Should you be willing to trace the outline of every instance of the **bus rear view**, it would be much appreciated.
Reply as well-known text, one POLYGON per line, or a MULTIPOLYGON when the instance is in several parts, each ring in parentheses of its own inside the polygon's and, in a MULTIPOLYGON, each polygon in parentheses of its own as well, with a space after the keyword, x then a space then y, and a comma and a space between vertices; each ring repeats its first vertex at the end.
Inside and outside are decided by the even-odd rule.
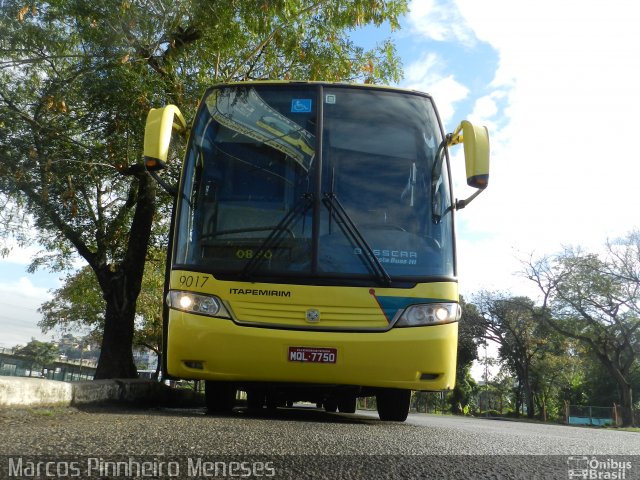
MULTIPOLYGON (((456 206, 451 191, 447 146, 464 141, 468 182, 479 189, 486 187, 488 176, 488 139, 485 129, 463 122, 463 130, 445 137, 430 96, 397 89, 317 83, 254 83, 217 85, 206 92, 194 120, 180 182, 174 219, 165 323, 165 369, 169 377, 206 380, 206 401, 209 411, 227 411, 233 408, 237 390, 245 391, 250 409, 308 401, 323 405, 327 411, 355 412, 357 397, 375 395, 380 419, 401 421, 407 418, 411 390, 437 391, 454 388, 458 322, 461 314, 457 289, 453 216, 456 206)), ((165 161, 171 129, 186 128, 175 106, 151 111, 147 124, 145 151, 148 169, 165 161)))

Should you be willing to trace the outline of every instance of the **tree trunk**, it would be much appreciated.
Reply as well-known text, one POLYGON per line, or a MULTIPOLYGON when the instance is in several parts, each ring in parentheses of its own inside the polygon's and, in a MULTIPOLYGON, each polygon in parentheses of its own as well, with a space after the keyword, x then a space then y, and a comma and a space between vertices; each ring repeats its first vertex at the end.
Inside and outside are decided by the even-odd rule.
POLYGON ((619 382, 619 387, 621 392, 622 408, 622 426, 627 427, 632 426, 634 422, 633 413, 633 404, 632 387, 630 383, 625 381, 623 382, 619 382))
POLYGON ((621 398, 622 416, 622 427, 628 427, 633 425, 633 406, 632 385, 627 380, 629 373, 620 369, 615 362, 611 361, 606 355, 598 354, 598 358, 616 381, 621 398))
POLYGON ((156 190, 154 180, 139 168, 131 170, 138 182, 137 200, 128 239, 126 253, 123 261, 114 272, 108 265, 102 265, 98 268, 94 267, 107 304, 105 318, 105 325, 101 352, 94 379, 121 378, 138 378, 137 369, 134 362, 132 348, 137 299, 141 289, 143 273, 155 209, 155 198, 156 190))
POLYGON ((600 354, 597 355, 603 365, 609 372, 616 382, 621 399, 622 419, 621 417, 623 427, 628 427, 633 425, 633 404, 632 387, 631 383, 627 381, 628 372, 624 372, 612 361, 605 355, 600 354))
POLYGON ((546 397, 543 395, 537 395, 535 396, 536 400, 536 404, 539 412, 539 419, 545 422, 547 421, 547 414, 546 397))
POLYGON ((94 379, 123 378, 137 378, 137 369, 134 362, 132 349, 135 314, 135 300, 130 302, 125 288, 126 282, 115 280, 110 292, 105 295, 106 304, 105 323, 100 355, 94 379))
POLYGON ((523 401, 524 406, 526 406, 527 414, 528 418, 534 418, 535 407, 534 394, 532 390, 529 378, 529 369, 527 364, 521 364, 518 366, 516 366, 516 373, 520 386, 521 391, 524 398, 523 401))
POLYGON ((530 385, 528 378, 525 378, 523 382, 523 392, 525 397, 525 401, 527 409, 527 417, 531 419, 534 417, 535 411, 535 404, 533 392, 530 385))

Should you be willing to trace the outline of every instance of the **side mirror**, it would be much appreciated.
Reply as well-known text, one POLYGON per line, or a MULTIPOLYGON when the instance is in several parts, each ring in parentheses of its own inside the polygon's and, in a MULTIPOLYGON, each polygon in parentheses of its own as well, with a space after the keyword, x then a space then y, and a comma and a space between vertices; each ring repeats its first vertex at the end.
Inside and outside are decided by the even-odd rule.
POLYGON ((447 136, 447 146, 452 146, 462 142, 464 147, 467 182, 469 186, 483 190, 488 186, 490 155, 489 136, 487 128, 483 126, 475 126, 465 119, 457 128, 454 133, 447 136))
POLYGON ((487 128, 483 126, 476 126, 465 120, 456 129, 453 133, 446 136, 445 142, 448 147, 463 143, 464 147, 467 182, 469 186, 479 189, 466 199, 456 201, 455 207, 458 211, 463 208, 488 187, 490 155, 489 136, 487 128))
POLYGON ((144 158, 145 166, 148 171, 156 171, 165 168, 171 141, 171 136, 173 132, 182 133, 186 132, 187 127, 185 119, 176 105, 168 105, 162 108, 150 110, 147 117, 145 129, 144 146, 144 158))

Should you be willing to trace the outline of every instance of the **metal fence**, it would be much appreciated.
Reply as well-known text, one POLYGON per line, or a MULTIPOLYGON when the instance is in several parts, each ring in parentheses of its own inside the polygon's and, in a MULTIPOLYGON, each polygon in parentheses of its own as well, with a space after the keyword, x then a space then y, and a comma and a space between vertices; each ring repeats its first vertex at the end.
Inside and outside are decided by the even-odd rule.
POLYGON ((8 376, 29 377, 44 378, 53 380, 68 381, 93 380, 95 372, 95 367, 84 362, 54 361, 42 368, 34 368, 32 361, 27 358, 13 354, 13 349, 2 348, 0 351, 0 376, 8 376))
POLYGON ((588 425, 597 426, 616 425, 619 423, 615 405, 610 407, 570 405, 565 402, 565 415, 566 423, 572 425, 588 425))

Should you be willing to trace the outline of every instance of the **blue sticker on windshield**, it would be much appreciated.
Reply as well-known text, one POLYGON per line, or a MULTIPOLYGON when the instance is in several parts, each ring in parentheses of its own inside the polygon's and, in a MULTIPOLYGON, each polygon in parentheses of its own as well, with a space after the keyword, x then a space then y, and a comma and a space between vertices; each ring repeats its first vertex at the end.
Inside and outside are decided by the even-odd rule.
POLYGON ((292 99, 291 106, 291 113, 308 113, 312 111, 312 99, 292 99))

